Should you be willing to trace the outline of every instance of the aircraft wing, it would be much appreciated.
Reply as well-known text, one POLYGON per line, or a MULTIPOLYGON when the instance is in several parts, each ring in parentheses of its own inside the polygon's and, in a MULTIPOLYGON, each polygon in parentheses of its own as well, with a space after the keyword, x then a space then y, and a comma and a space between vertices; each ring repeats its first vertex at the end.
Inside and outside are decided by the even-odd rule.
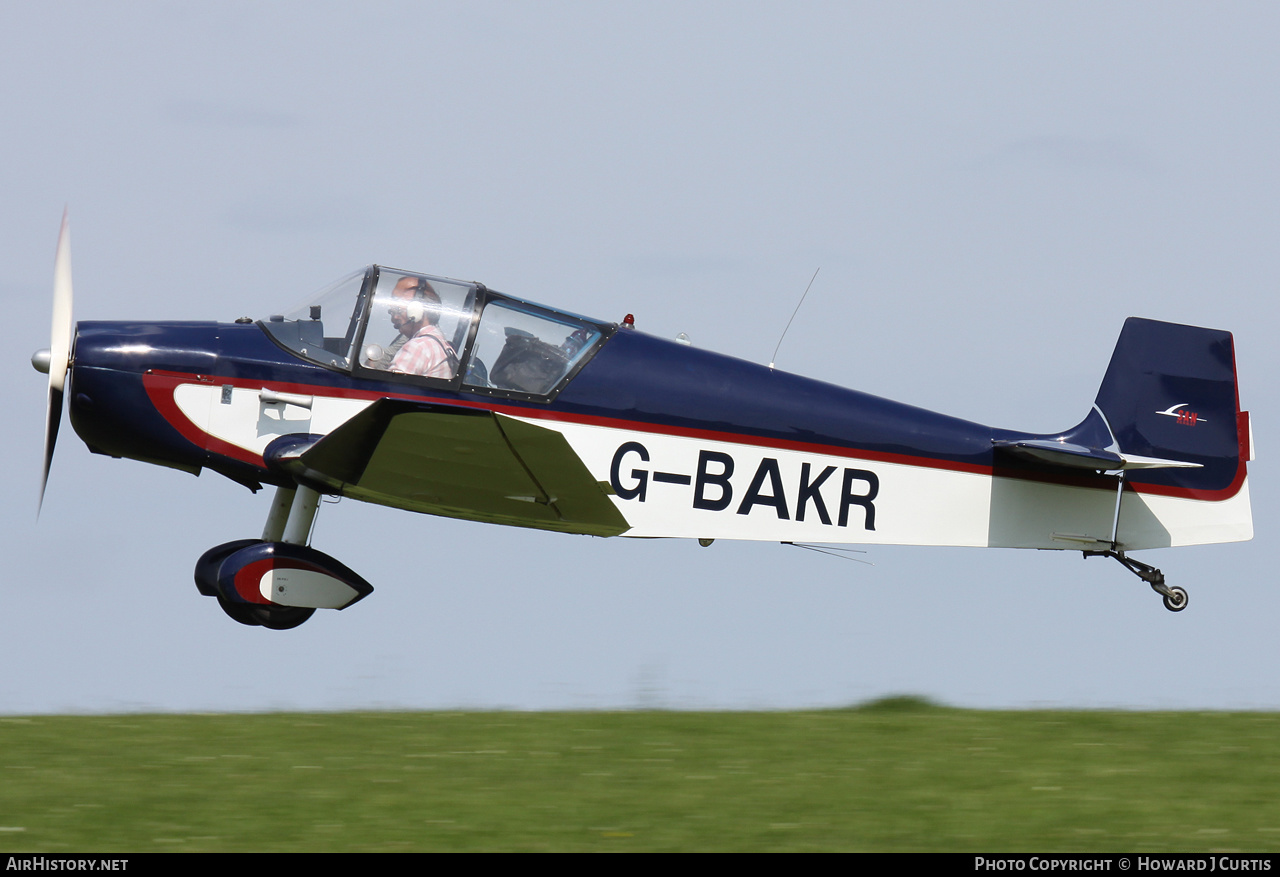
POLYGON ((352 498, 425 513, 512 525, 602 536, 619 535, 631 527, 608 497, 608 487, 595 479, 560 433, 489 411, 383 398, 323 438, 286 436, 300 441, 280 445, 274 460, 288 471, 352 498))

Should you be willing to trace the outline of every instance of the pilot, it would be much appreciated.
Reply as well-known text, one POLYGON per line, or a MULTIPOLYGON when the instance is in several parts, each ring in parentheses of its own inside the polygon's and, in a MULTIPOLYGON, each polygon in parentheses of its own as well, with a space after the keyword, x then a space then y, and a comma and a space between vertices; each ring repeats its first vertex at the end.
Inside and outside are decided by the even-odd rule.
POLYGON ((458 359, 454 350, 437 326, 442 305, 440 297, 425 278, 405 275, 392 290, 393 300, 389 309, 392 323, 400 335, 392 345, 394 353, 387 368, 392 372, 448 379, 454 376, 458 359))
MULTIPOLYGON (((396 355, 409 338, 400 329, 401 324, 397 320, 397 309, 393 307, 388 310, 392 318, 392 323, 396 326, 398 333, 394 340, 385 348, 377 348, 379 355, 365 364, 370 367, 385 371, 390 369, 396 355)), ((391 293, 396 298, 411 298, 414 291, 420 282, 427 282, 419 277, 402 277, 391 293)))

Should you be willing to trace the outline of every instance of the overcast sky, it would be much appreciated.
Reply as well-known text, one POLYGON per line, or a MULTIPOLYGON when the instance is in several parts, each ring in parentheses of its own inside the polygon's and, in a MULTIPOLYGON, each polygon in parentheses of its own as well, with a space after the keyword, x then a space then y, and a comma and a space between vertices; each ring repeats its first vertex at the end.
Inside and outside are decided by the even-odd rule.
POLYGON ((978 707, 1280 708, 1275 460, 1280 213, 1280 7, 1270 3, 548 2, 8 3, 0 14, 0 289, 15 342, 5 383, 3 576, 0 712, 392 708, 770 708, 842 705, 902 692, 978 707), (192 585, 193 562, 213 544, 260 534, 269 501, 213 474, 191 475, 91 455, 65 422, 41 520, 36 524, 45 385, 26 360, 47 343, 53 251, 63 204, 71 205, 77 319, 231 319, 282 311, 341 275, 371 262, 482 281, 492 288, 614 322, 631 311, 640 329, 766 364, 813 270, 822 270, 777 356, 778 367, 997 426, 1047 432, 1076 424, 1089 409, 1124 317, 1136 315, 1235 331, 1242 403, 1252 412, 1259 457, 1250 474, 1257 537, 1252 543, 1143 553, 1192 599, 1178 616, 1118 563, 1067 552, 872 547, 865 566, 773 544, 595 539, 425 517, 347 501, 322 507, 312 544, 356 569, 378 589, 365 602, 284 633, 236 625, 192 585))

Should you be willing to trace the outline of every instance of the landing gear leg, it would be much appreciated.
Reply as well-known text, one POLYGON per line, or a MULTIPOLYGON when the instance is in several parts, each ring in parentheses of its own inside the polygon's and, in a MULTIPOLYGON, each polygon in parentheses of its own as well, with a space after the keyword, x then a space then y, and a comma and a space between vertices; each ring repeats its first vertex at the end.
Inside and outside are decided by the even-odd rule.
POLYGON ((300 485, 294 490, 287 520, 280 541, 297 545, 308 545, 312 526, 315 519, 321 495, 313 489, 300 485))
POLYGON ((321 494, 308 486, 277 488, 261 539, 240 540, 215 547, 204 554, 196 566, 195 581, 202 595, 215 597, 226 614, 241 624, 283 630, 297 627, 311 617, 317 608, 344 609, 374 591, 370 584, 339 561, 308 546, 321 494))
POLYGON ((220 590, 219 579, 223 571, 223 563, 243 549, 267 543, 281 543, 305 547, 309 541, 310 531, 316 515, 320 497, 318 492, 305 486, 277 488, 261 540, 240 540, 215 547, 205 554, 197 564, 195 575, 196 584, 202 595, 215 596, 227 616, 242 624, 280 630, 297 627, 311 617, 315 610, 311 607, 264 605, 230 599, 220 590))
POLYGON ((267 542, 281 541, 289 516, 296 491, 295 487, 276 487, 269 514, 263 530, 262 541, 267 542))
POLYGON ((301 545, 308 544, 312 525, 317 513, 320 497, 318 492, 306 486, 299 486, 291 488, 278 487, 272 501, 272 505, 263 531, 262 542, 284 542, 301 545))
POLYGON ((1113 550, 1097 551, 1087 550, 1082 553, 1086 559, 1092 556, 1112 557, 1152 587, 1153 590, 1162 595, 1165 608, 1173 612, 1180 612, 1188 606, 1189 598, 1184 588, 1167 586, 1165 582, 1165 577, 1162 571, 1148 564, 1127 557, 1123 551, 1113 550))

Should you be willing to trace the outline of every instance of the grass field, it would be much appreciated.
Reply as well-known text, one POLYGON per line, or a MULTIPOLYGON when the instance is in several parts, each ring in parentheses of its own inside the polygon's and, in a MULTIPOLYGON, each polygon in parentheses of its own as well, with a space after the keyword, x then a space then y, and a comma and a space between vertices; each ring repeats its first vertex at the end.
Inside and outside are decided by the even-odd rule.
POLYGON ((0 851, 13 852, 548 850, 1153 851, 1275 851, 1280 843, 1280 715, 1260 713, 986 712, 935 707, 907 698, 845 710, 763 713, 371 713, 0 718, 0 851))

